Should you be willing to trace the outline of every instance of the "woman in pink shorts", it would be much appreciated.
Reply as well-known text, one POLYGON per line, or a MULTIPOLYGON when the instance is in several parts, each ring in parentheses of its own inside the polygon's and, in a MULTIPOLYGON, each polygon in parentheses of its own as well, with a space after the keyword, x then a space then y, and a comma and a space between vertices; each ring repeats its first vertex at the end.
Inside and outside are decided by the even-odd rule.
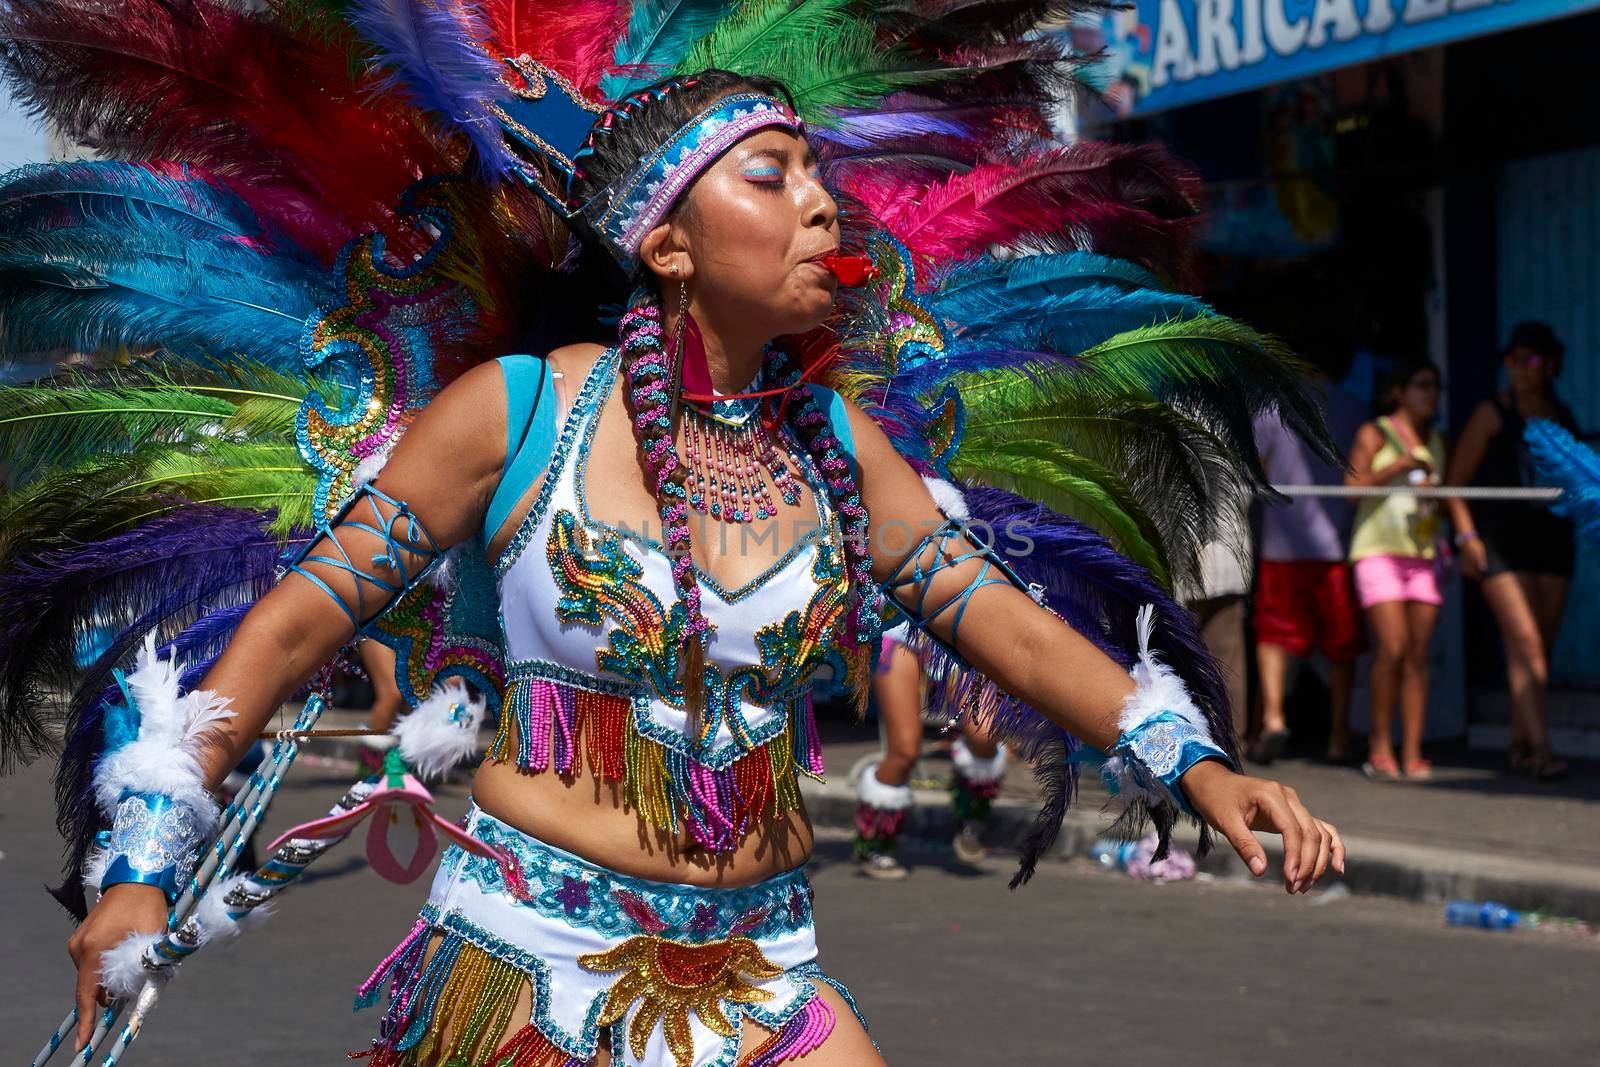
MULTIPOLYGON (((1375 655, 1370 678, 1371 729, 1365 773, 1376 779, 1430 778, 1432 768, 1420 752, 1428 692, 1428 650, 1442 600, 1436 557, 1439 517, 1437 502, 1398 492, 1389 496, 1363 498, 1358 504, 1350 550, 1356 591, 1372 632, 1375 655), (1401 716, 1401 759, 1395 760, 1391 722, 1397 698, 1401 716)), ((1438 485, 1446 456, 1444 439, 1434 424, 1441 384, 1437 369, 1426 363, 1404 367, 1381 396, 1383 414, 1359 428, 1352 448, 1346 482, 1351 486, 1438 485)))

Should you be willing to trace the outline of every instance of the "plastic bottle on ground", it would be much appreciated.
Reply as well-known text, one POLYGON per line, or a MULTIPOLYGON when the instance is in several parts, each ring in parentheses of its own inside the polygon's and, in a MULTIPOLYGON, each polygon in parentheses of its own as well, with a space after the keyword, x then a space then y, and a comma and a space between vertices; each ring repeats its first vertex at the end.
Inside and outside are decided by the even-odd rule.
POLYGON ((1447 925, 1462 927, 1475 927, 1493 930, 1512 930, 1519 924, 1521 917, 1518 912, 1500 903, 1492 901, 1480 902, 1461 900, 1454 900, 1447 904, 1445 917, 1447 925))
POLYGON ((1090 855, 1100 866, 1112 870, 1125 870, 1136 854, 1140 841, 1124 841, 1108 838, 1102 838, 1097 840, 1091 848, 1090 855))

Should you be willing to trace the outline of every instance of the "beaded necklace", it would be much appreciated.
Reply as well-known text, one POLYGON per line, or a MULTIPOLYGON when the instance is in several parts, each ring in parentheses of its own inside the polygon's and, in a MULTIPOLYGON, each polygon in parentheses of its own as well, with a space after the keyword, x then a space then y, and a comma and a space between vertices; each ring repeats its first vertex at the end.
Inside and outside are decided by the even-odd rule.
MULTIPOLYGON (((769 475, 786 505, 798 505, 801 494, 786 449, 777 448, 760 416, 760 399, 749 395, 715 400, 704 412, 692 402, 684 407, 684 456, 688 472, 688 504, 693 510, 726 521, 745 523, 774 516, 778 513, 765 477, 769 475)), ((750 391, 760 391, 759 376, 750 391)))

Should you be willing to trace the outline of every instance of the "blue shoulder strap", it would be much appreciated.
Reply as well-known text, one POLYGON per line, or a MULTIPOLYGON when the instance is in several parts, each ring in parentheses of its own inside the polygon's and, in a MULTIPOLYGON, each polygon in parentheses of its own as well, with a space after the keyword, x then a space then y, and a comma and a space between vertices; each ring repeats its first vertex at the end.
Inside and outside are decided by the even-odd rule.
POLYGON ((835 435, 838 439, 854 474, 859 474, 859 467, 854 446, 853 434, 844 400, 837 392, 817 384, 808 384, 814 398, 827 414, 835 435))
POLYGON ((506 386, 507 444, 501 478, 487 509, 484 522, 484 541, 490 540, 530 485, 546 470, 554 450, 557 433, 554 386, 546 359, 529 355, 513 355, 497 358, 506 386))

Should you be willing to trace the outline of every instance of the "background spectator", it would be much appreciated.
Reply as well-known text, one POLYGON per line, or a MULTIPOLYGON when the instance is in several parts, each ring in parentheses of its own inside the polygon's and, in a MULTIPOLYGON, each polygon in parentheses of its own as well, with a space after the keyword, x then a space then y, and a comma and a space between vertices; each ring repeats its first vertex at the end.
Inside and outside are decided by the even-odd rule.
MULTIPOLYGON (((1336 763, 1348 758, 1348 720, 1355 659, 1365 641, 1347 559, 1353 508, 1346 498, 1298 497, 1286 503, 1264 507, 1261 519, 1260 555, 1254 614, 1262 716, 1260 736, 1249 752, 1251 760, 1268 765, 1281 755, 1290 735, 1284 710, 1289 657, 1305 657, 1319 650, 1328 662, 1329 724, 1325 756, 1336 763)), ((1276 485, 1342 485, 1343 472, 1320 458, 1272 412, 1265 412, 1256 420, 1256 441, 1269 482, 1276 485)), ((1359 402, 1320 372, 1320 400, 1333 440, 1343 454, 1348 453, 1366 413, 1359 402)))
MULTIPOLYGON (((1371 729, 1365 773, 1376 779, 1429 778, 1432 766, 1422 757, 1421 744, 1427 702, 1429 645, 1443 599, 1436 569, 1438 518, 1437 504, 1403 492, 1359 500, 1349 552, 1358 595, 1377 646, 1370 679, 1371 729), (1397 696, 1401 706, 1402 760, 1398 765, 1393 751, 1392 721, 1397 696)), ((1434 424, 1440 392, 1440 375, 1430 363, 1405 366, 1380 388, 1379 418, 1359 427, 1351 453, 1346 483, 1356 487, 1438 484, 1446 455, 1443 436, 1434 424)))
MULTIPOLYGON (((1542 505, 1516 501, 1450 501, 1450 509, 1464 574, 1479 581, 1503 639, 1512 712, 1509 768, 1545 781, 1565 775, 1568 765, 1551 754, 1546 701, 1550 657, 1575 565, 1574 525, 1542 505)), ((1549 418, 1576 434, 1574 414, 1553 392, 1565 348, 1545 322, 1522 322, 1514 328, 1502 360, 1510 388, 1478 404, 1467 422, 1449 465, 1448 485, 1525 486, 1536 484, 1523 433, 1527 418, 1549 418)))

